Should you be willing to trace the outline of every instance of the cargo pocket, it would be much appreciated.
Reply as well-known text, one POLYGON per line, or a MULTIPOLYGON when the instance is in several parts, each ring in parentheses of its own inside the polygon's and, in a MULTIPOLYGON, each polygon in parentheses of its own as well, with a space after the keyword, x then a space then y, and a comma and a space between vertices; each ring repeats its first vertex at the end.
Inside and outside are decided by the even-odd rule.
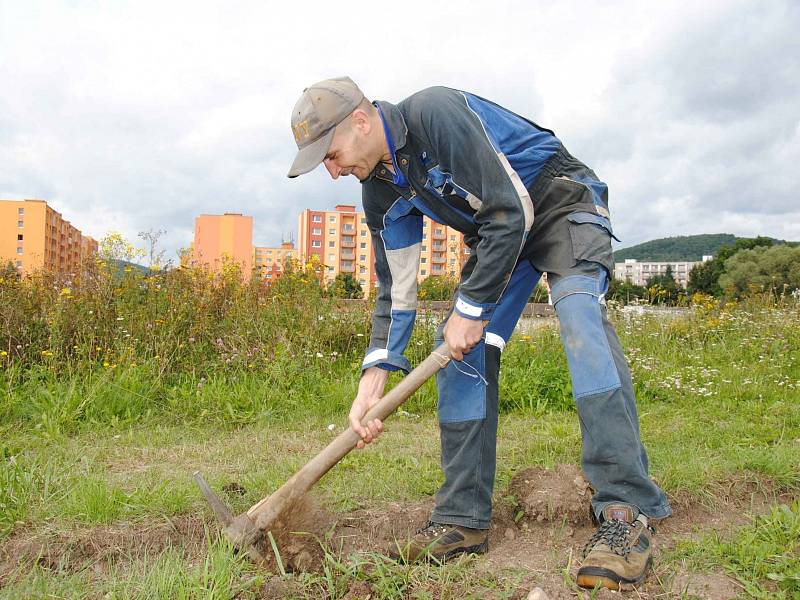
POLYGON ((569 228, 574 257, 576 261, 584 260, 598 263, 607 269, 609 274, 614 273, 614 267, 611 240, 613 233, 609 219, 589 212, 577 212, 567 215, 567 219, 570 223, 569 228))
POLYGON ((470 352, 464 355, 463 361, 450 360, 446 368, 437 373, 438 403, 438 415, 440 423, 449 423, 483 419, 486 415, 486 396, 487 388, 485 364, 485 343, 482 339, 470 352))

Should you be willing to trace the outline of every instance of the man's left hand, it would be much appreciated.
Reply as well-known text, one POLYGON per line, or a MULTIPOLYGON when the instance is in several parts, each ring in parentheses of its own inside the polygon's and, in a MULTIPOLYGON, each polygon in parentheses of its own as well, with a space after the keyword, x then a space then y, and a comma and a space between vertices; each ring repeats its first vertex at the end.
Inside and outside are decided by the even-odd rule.
POLYGON ((444 331, 444 337, 450 349, 452 358, 456 360, 463 360, 463 355, 469 352, 480 340, 483 334, 483 331, 488 321, 473 320, 465 318, 453 312, 448 319, 444 331))

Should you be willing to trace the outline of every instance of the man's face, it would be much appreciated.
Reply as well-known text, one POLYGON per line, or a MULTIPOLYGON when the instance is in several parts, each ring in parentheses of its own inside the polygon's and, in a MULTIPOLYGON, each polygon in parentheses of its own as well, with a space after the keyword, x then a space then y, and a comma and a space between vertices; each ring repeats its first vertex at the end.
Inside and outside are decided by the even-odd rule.
POLYGON ((353 175, 360 181, 366 180, 376 165, 378 161, 370 158, 367 149, 366 136, 356 127, 347 122, 343 122, 337 127, 327 154, 323 162, 330 175, 335 180, 342 176, 353 175))

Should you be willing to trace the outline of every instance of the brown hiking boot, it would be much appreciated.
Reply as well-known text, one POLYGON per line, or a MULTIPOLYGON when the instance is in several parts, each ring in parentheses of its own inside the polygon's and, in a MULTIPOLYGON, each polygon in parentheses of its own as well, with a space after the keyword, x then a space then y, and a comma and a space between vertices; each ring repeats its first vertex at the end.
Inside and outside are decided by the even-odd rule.
POLYGON ((389 550, 388 554, 392 559, 404 562, 411 562, 424 558, 432 558, 442 562, 457 555, 467 553, 484 554, 488 549, 488 530, 475 529, 449 524, 444 524, 428 521, 426 525, 416 531, 414 535, 403 544, 397 540, 389 550))
POLYGON ((622 585, 636 585, 644 580, 652 561, 652 536, 655 532, 653 528, 648 526, 647 517, 641 514, 636 507, 624 504, 612 504, 605 507, 602 514, 602 522, 584 549, 584 560, 577 574, 577 585, 586 588, 603 587, 618 591, 622 585))

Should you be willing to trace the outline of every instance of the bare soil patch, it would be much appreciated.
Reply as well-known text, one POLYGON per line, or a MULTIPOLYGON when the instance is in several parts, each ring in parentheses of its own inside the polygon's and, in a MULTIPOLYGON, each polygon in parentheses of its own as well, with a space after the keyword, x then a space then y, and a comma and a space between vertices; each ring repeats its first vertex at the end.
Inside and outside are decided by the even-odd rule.
MULTIPOLYGON (((550 599, 589 597, 570 583, 579 563, 583 547, 593 531, 589 506, 591 491, 579 468, 571 465, 559 465, 552 469, 533 467, 517 473, 506 491, 496 498, 489 553, 474 560, 473 569, 490 576, 500 576, 504 573, 524 573, 515 597, 525 598, 533 586, 541 587, 550 599)), ((73 572, 93 569, 100 575, 113 567, 124 570, 125 564, 173 546, 191 558, 204 556, 207 529, 217 536, 217 525, 198 516, 181 516, 176 518, 125 523, 64 531, 42 529, 17 531, 0 545, 0 587, 17 571, 35 563, 50 569, 73 572)), ((395 540, 403 540, 428 519, 434 500, 411 503, 392 503, 339 515, 322 508, 311 495, 286 516, 273 532, 285 569, 295 572, 321 572, 325 550, 342 557, 365 552, 386 552, 395 540)), ((769 482, 742 481, 715 487, 713 506, 704 506, 685 497, 671 498, 676 515, 657 524, 656 551, 672 547, 681 539, 692 538, 710 530, 726 531, 747 521, 744 512, 752 512, 778 502, 790 501, 790 497, 773 493, 769 482)), ((641 598, 673 597, 685 594, 716 600, 732 598, 742 591, 738 583, 720 573, 696 573, 658 564, 657 555, 653 575, 630 597, 641 598)), ((262 588, 263 598, 281 598, 287 594, 286 582, 274 578, 262 588)), ((372 592, 365 582, 353 582, 347 598, 369 598, 372 592)), ((274 561, 271 545, 264 548, 274 561)), ((603 592, 594 598, 613 597, 603 592)))

